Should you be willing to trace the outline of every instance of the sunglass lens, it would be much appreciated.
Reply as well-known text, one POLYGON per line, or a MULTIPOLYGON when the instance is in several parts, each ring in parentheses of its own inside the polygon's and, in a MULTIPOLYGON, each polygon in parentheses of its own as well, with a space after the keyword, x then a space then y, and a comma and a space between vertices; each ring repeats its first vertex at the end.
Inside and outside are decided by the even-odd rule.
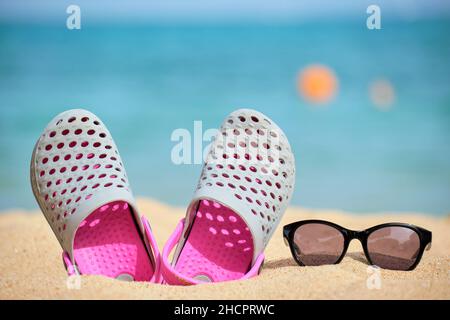
POLYGON ((344 249, 344 236, 340 231, 333 227, 325 224, 317 223, 310 223, 299 226, 295 231, 293 243, 295 254, 302 263, 307 266, 313 266, 336 263, 339 258, 342 254, 344 249))
POLYGON ((386 227, 376 230, 369 235, 367 242, 367 247, 372 263, 382 268, 396 270, 408 270, 415 262, 420 251, 420 240, 418 234, 413 230, 405 227, 397 226, 393 226, 391 227, 386 227))

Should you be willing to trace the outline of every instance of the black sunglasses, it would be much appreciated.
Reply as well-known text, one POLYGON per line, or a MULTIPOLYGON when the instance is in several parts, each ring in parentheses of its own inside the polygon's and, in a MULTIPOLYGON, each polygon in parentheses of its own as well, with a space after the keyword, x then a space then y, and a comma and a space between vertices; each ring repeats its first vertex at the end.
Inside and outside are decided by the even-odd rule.
POLYGON ((420 261, 425 249, 430 249, 431 245, 432 235, 430 231, 414 225, 402 223, 389 223, 378 225, 362 231, 353 231, 330 222, 319 220, 305 220, 283 226, 283 235, 285 242, 290 248, 293 257, 300 266, 313 266, 339 263, 345 255, 351 240, 358 239, 362 244, 365 255, 371 265, 375 265, 381 268, 395 270, 413 270, 420 261))

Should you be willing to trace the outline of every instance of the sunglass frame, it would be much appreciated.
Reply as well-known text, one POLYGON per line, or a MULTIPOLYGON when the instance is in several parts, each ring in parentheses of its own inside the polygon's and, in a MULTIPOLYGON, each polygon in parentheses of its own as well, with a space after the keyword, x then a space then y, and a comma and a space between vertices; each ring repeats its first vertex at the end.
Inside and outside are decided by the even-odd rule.
POLYGON ((374 265, 370 256, 367 243, 370 234, 377 230, 387 227, 404 227, 413 230, 418 235, 420 242, 420 247, 415 261, 408 269, 399 271, 409 271, 415 269, 418 264, 419 264, 425 249, 430 247, 432 239, 432 232, 420 227, 411 224, 396 222, 380 224, 361 231, 351 230, 331 222, 323 220, 302 220, 283 226, 283 236, 290 248, 291 254, 299 266, 306 266, 298 257, 295 253, 294 238, 295 231, 301 226, 308 224, 323 224, 334 228, 342 234, 344 238, 344 247, 341 255, 334 264, 340 263, 346 254, 350 241, 357 238, 361 243, 366 257, 370 265, 374 265))

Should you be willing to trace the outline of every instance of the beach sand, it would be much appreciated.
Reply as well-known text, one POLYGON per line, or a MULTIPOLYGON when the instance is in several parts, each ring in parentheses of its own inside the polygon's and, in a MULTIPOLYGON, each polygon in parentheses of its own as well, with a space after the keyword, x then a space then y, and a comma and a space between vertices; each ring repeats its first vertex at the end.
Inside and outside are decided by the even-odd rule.
MULTIPOLYGON (((99 276, 82 276, 79 289, 68 289, 66 272, 61 261, 61 248, 42 214, 38 212, 26 212, 22 210, 11 210, 0 214, 0 299, 450 299, 450 217, 438 218, 416 213, 404 214, 387 213, 370 215, 358 215, 335 211, 321 210, 312 210, 290 207, 274 235, 266 250, 266 261, 260 276, 249 280, 187 287, 170 286, 147 283, 136 283, 124 282, 99 276), (370 272, 359 242, 353 241, 346 256, 339 265, 312 267, 300 267, 296 265, 282 239, 281 229, 284 224, 298 220, 312 218, 331 220, 348 228, 363 229, 380 223, 396 221, 412 223, 433 231, 433 244, 430 251, 426 251, 419 266, 413 271, 405 272, 381 270, 380 276, 379 289, 375 288, 377 283, 370 272), (368 278, 372 286, 367 285, 368 278)), ((184 213, 184 208, 175 208, 147 199, 138 199, 138 207, 149 219, 161 250, 163 245, 184 213)))

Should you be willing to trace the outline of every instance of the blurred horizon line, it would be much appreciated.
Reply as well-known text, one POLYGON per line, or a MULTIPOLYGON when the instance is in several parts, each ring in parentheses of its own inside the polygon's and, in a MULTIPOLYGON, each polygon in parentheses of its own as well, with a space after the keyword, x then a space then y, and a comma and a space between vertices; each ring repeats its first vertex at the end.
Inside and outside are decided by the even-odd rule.
MULTIPOLYGON (((365 19, 337 17, 338 18, 328 19, 323 18, 315 19, 296 20, 292 19, 286 20, 265 20, 261 19, 247 20, 242 20, 238 19, 232 20, 187 20, 165 19, 133 20, 134 19, 102 20, 92 20, 82 19, 82 27, 88 26, 92 27, 151 27, 249 27, 255 26, 262 27, 277 27, 318 26, 324 26, 332 24, 342 26, 360 24, 365 29, 365 19)), ((37 26, 50 27, 65 26, 67 15, 60 19, 55 19, 43 21, 35 20, 4 20, 0 15, 0 27, 23 26, 37 26)), ((413 20, 397 18, 384 19, 381 30, 385 29, 385 25, 411 25, 430 22, 437 23, 450 23, 450 15, 444 16, 423 17, 413 20)))

